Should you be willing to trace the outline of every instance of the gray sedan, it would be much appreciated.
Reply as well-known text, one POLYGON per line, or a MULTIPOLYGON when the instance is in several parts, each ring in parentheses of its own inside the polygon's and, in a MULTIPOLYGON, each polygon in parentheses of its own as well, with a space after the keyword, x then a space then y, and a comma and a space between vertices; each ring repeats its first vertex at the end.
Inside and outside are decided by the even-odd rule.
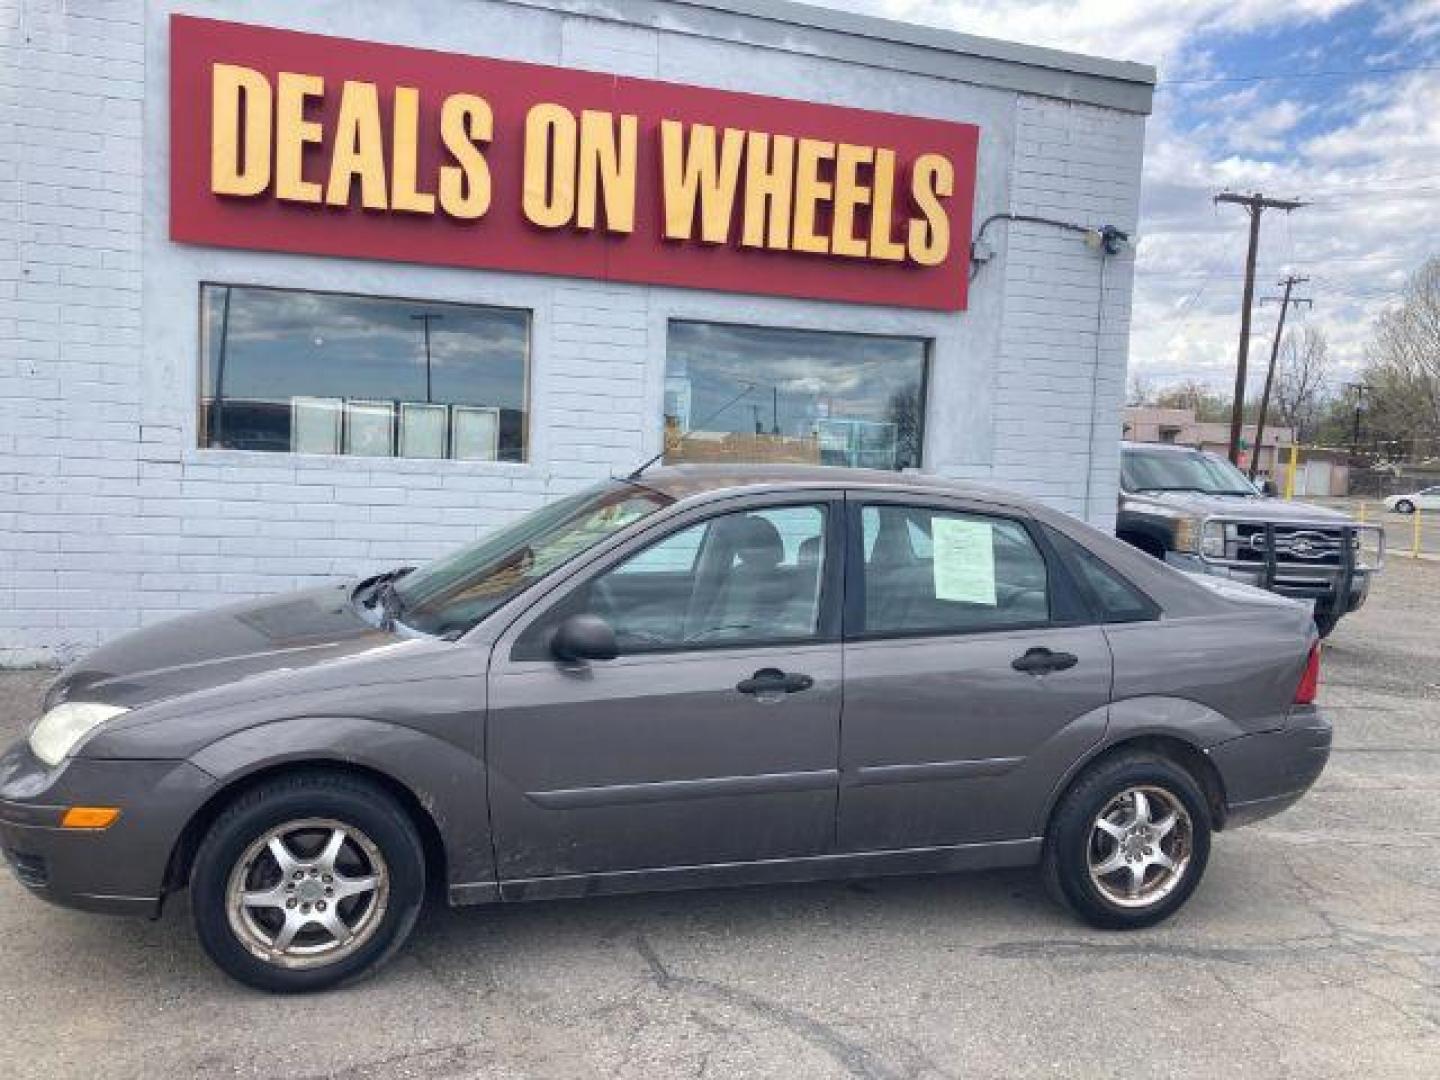
POLYGON ((932 479, 830 469, 677 467, 601 484, 530 514, 442 561, 187 617, 123 636, 61 674, 27 740, 0 756, 0 846, 18 879, 39 897, 86 910, 155 915, 167 895, 188 886, 198 936, 211 957, 236 979, 276 992, 322 989, 371 970, 403 945, 431 884, 455 905, 638 891, 1040 864, 1058 899, 1098 927, 1142 928, 1175 913, 1201 881, 1213 832, 1280 812, 1310 788, 1328 758, 1332 729, 1314 704, 1320 652, 1307 608, 1244 586, 1190 578, 1072 519, 1011 495, 932 479))

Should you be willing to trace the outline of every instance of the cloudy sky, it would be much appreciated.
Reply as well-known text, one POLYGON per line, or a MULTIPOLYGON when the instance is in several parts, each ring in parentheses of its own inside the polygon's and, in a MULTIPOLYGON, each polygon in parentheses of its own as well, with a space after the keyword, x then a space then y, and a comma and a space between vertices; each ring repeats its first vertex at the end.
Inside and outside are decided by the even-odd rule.
MULTIPOLYGON (((1289 270, 1310 276, 1314 311, 1300 315, 1324 327, 1341 365, 1359 364, 1372 321, 1426 256, 1440 253, 1440 0, 944 0, 825 0, 833 6, 1045 46, 1155 64, 1161 77, 1148 135, 1130 368, 1158 385, 1193 376, 1222 387, 1232 380, 1245 247, 1246 214, 1240 207, 1215 207, 1211 197, 1225 187, 1309 200, 1314 204, 1290 215, 1266 214, 1262 234, 1258 296, 1289 270)), ((1269 335, 1277 307, 1257 308, 1257 333, 1269 335)))

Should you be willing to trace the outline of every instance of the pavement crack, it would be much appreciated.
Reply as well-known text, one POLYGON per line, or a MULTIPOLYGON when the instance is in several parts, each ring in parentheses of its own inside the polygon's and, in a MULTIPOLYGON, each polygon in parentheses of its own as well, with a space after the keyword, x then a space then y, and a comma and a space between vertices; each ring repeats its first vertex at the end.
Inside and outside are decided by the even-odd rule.
POLYGON ((302 1076, 297 1080, 367 1080, 392 1075, 397 1066, 411 1067, 422 1066, 425 1077, 438 1078, 470 1075, 474 1062, 469 1051, 482 1040, 468 1040, 399 1053, 329 1071, 302 1076))
POLYGON ((1150 942, 1142 944, 1042 939, 1041 940, 1000 942, 975 949, 980 955, 1003 959, 1024 960, 1035 959, 1054 960, 1080 958, 1148 957, 1221 962, 1236 965, 1245 965, 1265 954, 1279 950, 1272 948, 1234 948, 1150 942))
POLYGON ((891 1069, 866 1047, 843 1035, 830 1025, 801 1011, 735 986, 702 977, 676 974, 661 958, 648 938, 643 933, 635 937, 635 946, 657 988, 666 993, 685 991, 724 1004, 742 1009, 768 1023, 788 1031, 831 1058, 850 1075, 868 1080, 902 1080, 907 1074, 891 1069))

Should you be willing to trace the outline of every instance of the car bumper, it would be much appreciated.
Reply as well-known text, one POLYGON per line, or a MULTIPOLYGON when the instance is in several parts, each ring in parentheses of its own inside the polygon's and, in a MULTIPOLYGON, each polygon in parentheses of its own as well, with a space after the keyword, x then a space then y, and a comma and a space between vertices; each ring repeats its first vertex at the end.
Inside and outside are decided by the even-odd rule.
POLYGON ((1226 805, 1225 827, 1234 827, 1252 823, 1275 815, 1291 806, 1311 788, 1327 764, 1331 749, 1333 730, 1328 717, 1315 706, 1296 706, 1284 728, 1239 737, 1210 748, 1207 753, 1219 773, 1224 788, 1226 805))
POLYGON ((58 905, 105 913, 156 915, 163 897, 169 858, 185 825, 215 787, 215 779, 188 762, 72 759, 51 771, 21 743, 0 756, 0 853, 18 881, 32 894, 58 905), (61 821, 67 808, 78 805, 119 807, 121 816, 110 826, 102 830, 62 828, 61 821))
MULTIPOLYGON (((1334 606, 1341 576, 1339 572, 1320 571, 1288 577, 1282 576, 1267 591, 1328 608, 1334 606)), ((1258 587, 1263 587, 1263 572, 1259 569, 1252 570, 1247 567, 1229 567, 1208 562, 1192 554, 1171 551, 1166 553, 1165 562, 1187 573, 1220 577, 1258 587)), ((1362 606, 1368 596, 1372 570, 1356 570, 1352 573, 1348 596, 1343 601, 1343 611, 1352 612, 1362 606)))

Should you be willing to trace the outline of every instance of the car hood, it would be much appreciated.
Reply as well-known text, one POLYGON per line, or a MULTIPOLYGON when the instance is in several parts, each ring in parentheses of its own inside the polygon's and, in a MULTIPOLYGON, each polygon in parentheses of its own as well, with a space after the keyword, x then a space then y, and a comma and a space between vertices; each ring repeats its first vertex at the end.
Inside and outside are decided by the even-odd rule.
POLYGON ((173 619, 119 637, 65 670, 46 696, 46 709, 65 700, 98 701, 133 708, 280 670, 304 668, 394 644, 399 638, 365 621, 349 602, 353 581, 335 586, 288 593, 173 619))
POLYGON ((1154 505, 1199 516, 1223 516, 1247 521, 1287 523, 1341 524, 1352 520, 1346 513, 1331 508, 1281 499, 1238 496, 1212 495, 1190 492, 1160 492, 1156 493, 1130 493, 1125 497, 1133 503, 1154 505))

